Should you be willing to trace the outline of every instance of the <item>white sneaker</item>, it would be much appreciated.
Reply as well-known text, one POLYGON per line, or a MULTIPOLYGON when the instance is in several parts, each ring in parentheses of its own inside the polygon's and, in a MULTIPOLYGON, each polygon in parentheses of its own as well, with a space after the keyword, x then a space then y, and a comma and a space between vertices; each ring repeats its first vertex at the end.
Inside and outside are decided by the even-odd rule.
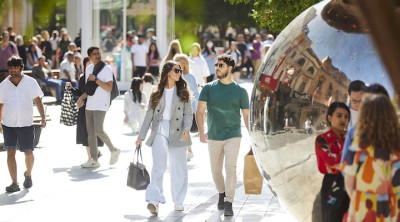
POLYGON ((194 156, 192 152, 188 152, 187 155, 187 161, 188 161, 192 160, 190 159, 194 157, 194 156))
POLYGON ((147 208, 150 212, 151 214, 156 215, 158 214, 159 204, 156 202, 149 202, 147 206, 147 208))
POLYGON ((114 165, 118 160, 119 156, 121 152, 121 151, 120 149, 116 149, 116 150, 111 152, 110 165, 114 165))
POLYGON ((184 206, 182 205, 175 205, 174 209, 175 207, 175 211, 184 211, 184 206))
POLYGON ((98 161, 96 161, 92 158, 91 157, 88 161, 81 165, 81 167, 86 168, 93 168, 100 167, 100 165, 98 161))

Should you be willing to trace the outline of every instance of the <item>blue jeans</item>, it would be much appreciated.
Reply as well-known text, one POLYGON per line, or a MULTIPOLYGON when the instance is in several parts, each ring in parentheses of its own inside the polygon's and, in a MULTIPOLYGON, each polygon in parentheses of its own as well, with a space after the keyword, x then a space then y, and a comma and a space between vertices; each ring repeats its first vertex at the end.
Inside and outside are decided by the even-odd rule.
POLYGON ((160 123, 158 131, 154 139, 152 147, 153 166, 151 173, 151 181, 146 190, 146 202, 154 202, 165 203, 165 197, 163 193, 163 177, 167 167, 167 161, 169 157, 169 163, 171 182, 171 193, 173 202, 179 206, 183 204, 187 191, 188 185, 188 173, 186 156, 188 147, 171 147, 169 141, 169 121, 163 119, 160 123))
POLYGON ((45 81, 46 86, 50 87, 54 87, 56 91, 56 98, 59 102, 60 101, 62 100, 61 91, 62 84, 62 80, 54 79, 50 78, 46 78, 45 81))

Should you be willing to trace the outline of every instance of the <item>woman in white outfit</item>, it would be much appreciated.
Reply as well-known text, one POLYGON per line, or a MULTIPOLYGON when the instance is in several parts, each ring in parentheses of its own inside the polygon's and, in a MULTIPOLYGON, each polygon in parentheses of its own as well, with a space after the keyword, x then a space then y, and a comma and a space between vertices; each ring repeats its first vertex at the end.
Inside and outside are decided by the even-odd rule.
POLYGON ((159 203, 165 203, 165 198, 163 192, 163 177, 167 167, 167 161, 169 158, 169 166, 171 174, 171 189, 172 199, 175 204, 175 210, 180 211, 184 210, 183 203, 186 195, 188 184, 188 174, 186 158, 187 148, 191 146, 191 141, 189 133, 192 123, 192 117, 191 96, 187 83, 182 77, 182 70, 178 62, 174 61, 167 61, 163 66, 159 83, 156 91, 152 93, 144 121, 135 145, 140 148, 149 128, 151 127, 151 135, 145 144, 152 147, 153 166, 151 173, 151 181, 146 190, 146 202, 148 202, 147 208, 152 214, 157 215, 158 211, 159 203))
POLYGON ((203 57, 201 53, 201 51, 200 44, 196 43, 193 43, 192 46, 190 54, 191 69, 193 74, 196 78, 197 83, 199 86, 203 86, 207 81, 207 77, 210 76, 210 72, 206 61, 203 57))
POLYGON ((134 134, 138 133, 143 121, 146 112, 145 107, 146 109, 146 94, 142 92, 143 90, 143 86, 142 79, 138 77, 134 77, 132 80, 131 87, 124 95, 124 112, 125 114, 124 123, 128 124, 134 134))

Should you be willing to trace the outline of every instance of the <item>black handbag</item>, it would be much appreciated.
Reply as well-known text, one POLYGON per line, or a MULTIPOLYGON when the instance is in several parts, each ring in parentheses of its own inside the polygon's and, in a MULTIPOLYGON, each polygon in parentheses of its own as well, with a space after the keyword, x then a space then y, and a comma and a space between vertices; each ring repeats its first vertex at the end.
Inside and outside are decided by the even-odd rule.
POLYGON ((331 187, 328 198, 327 203, 325 203, 325 208, 323 217, 323 221, 326 222, 341 222, 344 214, 347 212, 349 207, 350 201, 349 197, 344 187, 344 178, 340 172, 336 176, 334 181, 331 187))
POLYGON ((70 88, 66 88, 64 94, 61 105, 61 110, 60 123, 68 126, 72 126, 77 124, 78 110, 78 109, 73 99, 73 96, 70 88))
POLYGON ((150 177, 148 172, 146 169, 142 159, 141 149, 140 148, 136 148, 134 156, 133 162, 130 163, 128 174, 127 182, 127 186, 128 186, 136 190, 145 190, 150 182, 150 177), (142 162, 139 162, 139 154, 140 156, 140 161, 142 162), (134 163, 135 159, 136 157, 136 163, 134 163))

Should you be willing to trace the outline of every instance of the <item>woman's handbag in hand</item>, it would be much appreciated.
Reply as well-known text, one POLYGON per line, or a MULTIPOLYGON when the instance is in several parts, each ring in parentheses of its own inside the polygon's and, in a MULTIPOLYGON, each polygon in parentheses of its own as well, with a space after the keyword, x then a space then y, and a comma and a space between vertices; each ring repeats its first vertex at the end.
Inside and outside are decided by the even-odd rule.
POLYGON ((73 99, 73 96, 70 88, 66 88, 65 90, 63 99, 61 105, 61 110, 60 123, 68 126, 72 126, 77 124, 78 109, 73 99))
POLYGON ((127 181, 127 186, 137 190, 142 190, 146 189, 150 181, 149 173, 148 172, 143 164, 141 150, 138 146, 135 151, 134 158, 132 162, 130 163, 127 181), (140 156, 140 161, 142 162, 139 162, 139 154, 140 156), (135 160, 136 158, 136 164, 135 162, 134 164, 135 160))

